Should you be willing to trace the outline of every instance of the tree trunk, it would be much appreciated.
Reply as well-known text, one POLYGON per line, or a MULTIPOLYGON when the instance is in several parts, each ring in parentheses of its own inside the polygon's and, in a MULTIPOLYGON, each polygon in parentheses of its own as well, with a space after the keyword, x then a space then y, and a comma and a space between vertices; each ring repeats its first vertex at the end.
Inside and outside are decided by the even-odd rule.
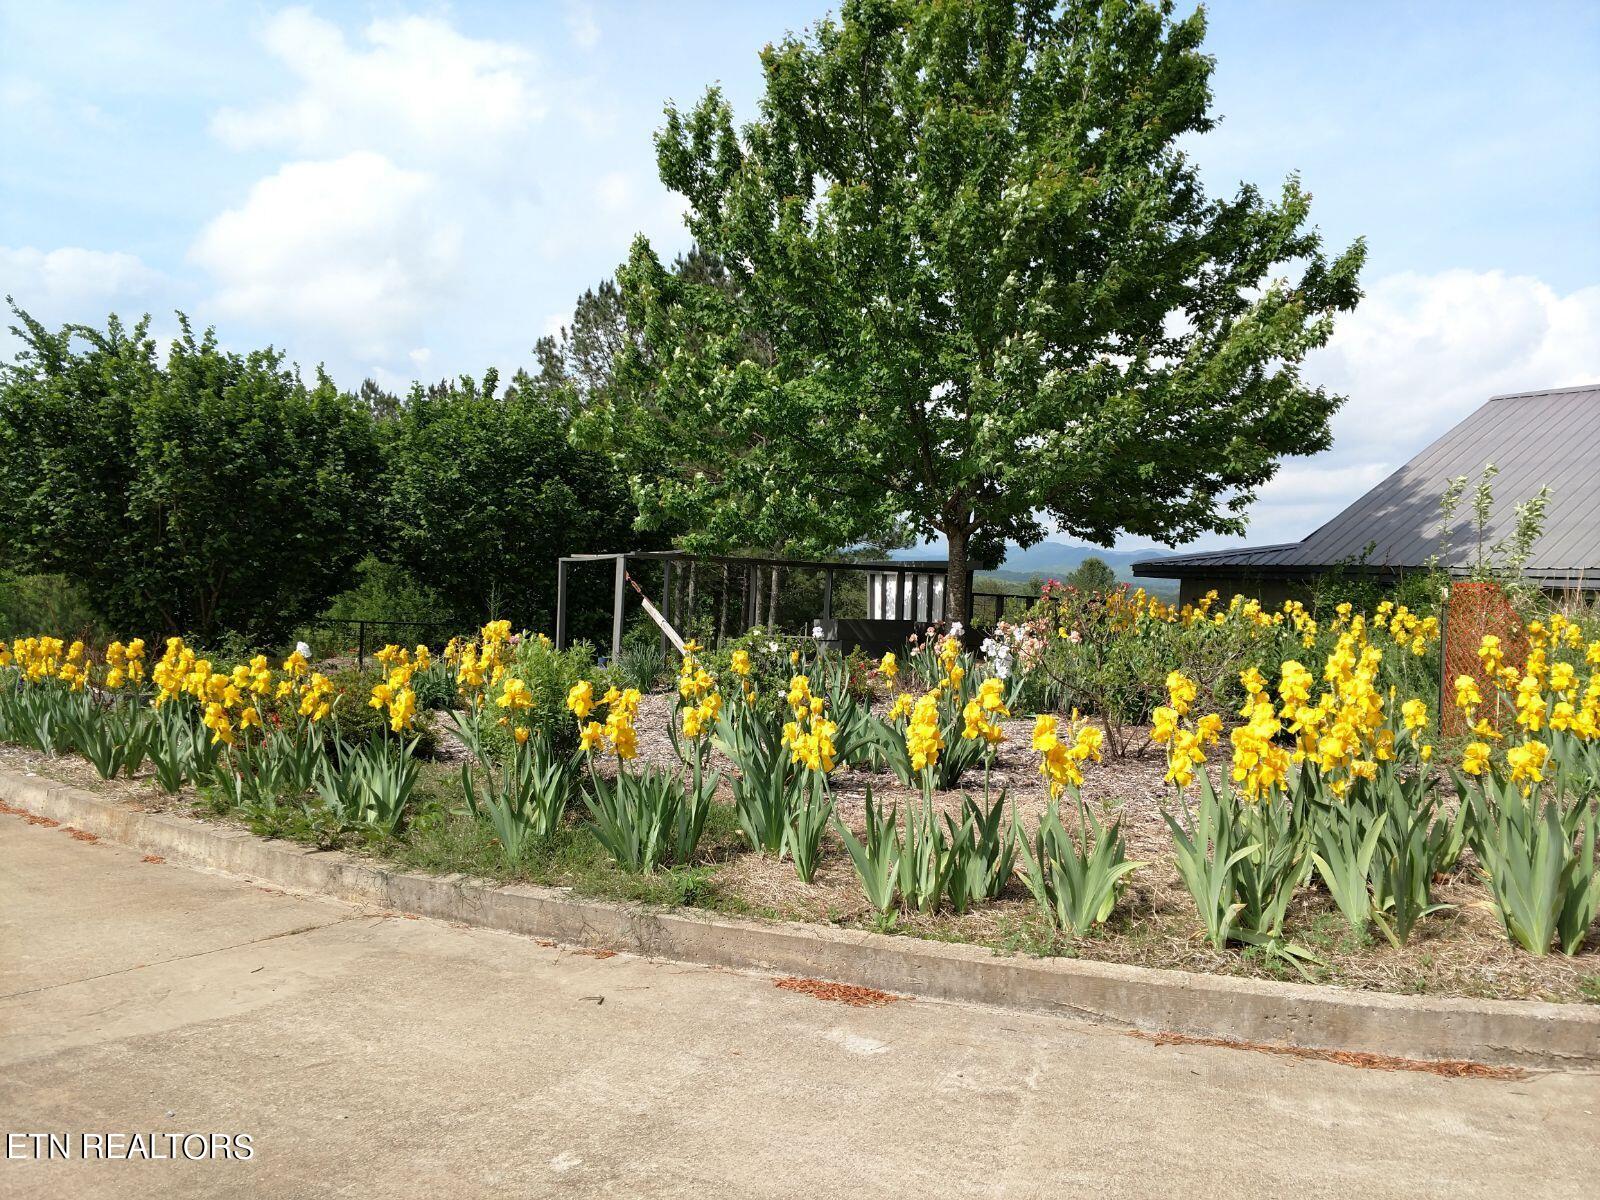
POLYGON ((970 533, 963 531, 946 533, 948 548, 945 599, 945 616, 947 625, 958 621, 965 627, 968 623, 970 598, 968 587, 968 549, 970 533))
POLYGON ((779 574, 779 568, 773 567, 771 571, 771 577, 767 605, 767 626, 770 630, 775 628, 779 574))

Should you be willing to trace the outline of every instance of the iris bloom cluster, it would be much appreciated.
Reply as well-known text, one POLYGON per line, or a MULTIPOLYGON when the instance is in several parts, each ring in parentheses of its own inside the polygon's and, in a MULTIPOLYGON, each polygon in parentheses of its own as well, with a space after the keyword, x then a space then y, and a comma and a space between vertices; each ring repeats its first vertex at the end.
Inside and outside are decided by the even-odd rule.
POLYGON ((782 744, 789 749, 791 763, 825 774, 833 770, 837 753, 834 738, 838 731, 838 725, 827 716, 825 698, 812 692, 809 677, 802 673, 792 677, 787 699, 793 717, 782 728, 782 744))
POLYGON ((565 702, 579 723, 580 748, 587 754, 611 748, 621 762, 631 759, 637 755, 637 738, 635 724, 642 695, 636 688, 621 690, 612 685, 598 701, 594 696, 592 684, 585 680, 573 685, 565 702), (604 723, 588 719, 598 708, 607 710, 604 723))
POLYGON ((1528 652, 1521 668, 1508 661, 1509 651, 1497 635, 1483 636, 1478 651, 1483 687, 1473 675, 1459 674, 1454 681, 1454 701, 1475 738, 1463 748, 1461 770, 1478 777, 1495 771, 1496 745, 1508 742, 1502 756, 1511 781, 1521 784, 1525 794, 1542 781, 1553 752, 1573 743, 1580 745, 1600 740, 1600 640, 1586 642, 1579 625, 1556 613, 1548 622, 1530 621, 1523 630, 1528 652))
MULTIPOLYGON (((684 735, 695 741, 705 736, 714 728, 721 709, 722 699, 713 676, 701 663, 698 657, 701 648, 698 642, 692 640, 686 644, 679 672, 679 707, 684 735)), ((748 655, 745 654, 745 673, 748 674, 748 655)))
POLYGON ((1101 730, 1082 721, 1074 710, 1063 738, 1057 716, 1043 713, 1036 718, 1032 736, 1032 748, 1041 755, 1040 774, 1046 778, 1051 799, 1056 799, 1068 786, 1076 790, 1085 780, 1081 769, 1086 761, 1100 762, 1104 735, 1101 730))
POLYGON ((430 653, 425 645, 418 645, 413 652, 391 643, 376 653, 376 659, 386 670, 385 678, 373 687, 368 703, 370 707, 388 715, 390 729, 398 735, 412 728, 417 710, 415 693, 412 683, 417 672, 426 671, 431 665, 430 653))
POLYGON ((1152 741, 1167 748, 1168 769, 1165 778, 1181 790, 1194 782, 1197 768, 1205 762, 1207 748, 1219 741, 1222 725, 1220 717, 1211 713, 1193 720, 1191 710, 1198 695, 1198 688, 1194 681, 1179 671, 1171 671, 1166 680, 1169 704, 1155 708, 1152 717, 1152 741))
POLYGON ((264 730, 267 724, 293 717, 314 725, 331 717, 337 700, 336 688, 324 675, 310 670, 307 658, 297 650, 289 655, 275 672, 265 655, 257 655, 244 664, 236 664, 227 674, 215 669, 209 660, 198 656, 180 637, 168 638, 163 654, 151 668, 150 678, 156 689, 152 704, 156 708, 188 698, 201 705, 202 723, 211 732, 213 744, 236 745, 251 729, 264 730))

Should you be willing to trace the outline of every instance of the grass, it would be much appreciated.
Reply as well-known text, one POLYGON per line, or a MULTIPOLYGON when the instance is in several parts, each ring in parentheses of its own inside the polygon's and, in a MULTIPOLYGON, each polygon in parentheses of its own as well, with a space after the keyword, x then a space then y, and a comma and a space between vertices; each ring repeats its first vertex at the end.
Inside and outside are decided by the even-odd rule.
POLYGON ((587 825, 570 820, 548 839, 530 841, 517 863, 508 862, 492 831, 463 812, 459 781, 454 774, 430 766, 419 784, 421 811, 405 838, 373 847, 374 851, 402 868, 433 873, 463 873, 503 883, 522 882, 567 888, 586 897, 673 907, 694 907, 730 912, 749 912, 749 908, 717 886, 717 863, 740 851, 743 845, 732 806, 717 803, 710 809, 695 863, 674 865, 646 875, 617 868, 587 825))

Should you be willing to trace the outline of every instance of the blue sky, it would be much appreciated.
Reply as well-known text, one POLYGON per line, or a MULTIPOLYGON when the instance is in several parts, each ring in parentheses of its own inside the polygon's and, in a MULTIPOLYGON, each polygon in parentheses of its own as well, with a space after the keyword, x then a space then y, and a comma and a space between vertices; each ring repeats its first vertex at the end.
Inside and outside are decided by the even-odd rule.
MULTIPOLYGON (((347 387, 370 375, 389 385, 526 363, 533 340, 565 319, 578 292, 609 273, 641 230, 668 255, 686 245, 676 202, 656 181, 650 139, 668 97, 688 104, 715 81, 749 114, 759 92, 759 47, 821 14, 823 3, 92 4, 55 5, 2 0, 0 25, 0 290, 49 323, 151 311, 155 330, 170 334, 179 308, 238 348, 272 341, 308 368, 321 362, 347 387)), ((1232 190, 1242 179, 1272 190, 1293 170, 1314 194, 1313 218, 1335 246, 1365 234, 1370 246, 1366 301, 1308 366, 1310 376, 1350 395, 1329 454, 1288 463, 1254 508, 1249 542, 1300 538, 1491 393, 1600 380, 1600 3, 1365 3, 1223 0, 1209 7, 1219 129, 1191 146, 1213 190, 1232 190)))

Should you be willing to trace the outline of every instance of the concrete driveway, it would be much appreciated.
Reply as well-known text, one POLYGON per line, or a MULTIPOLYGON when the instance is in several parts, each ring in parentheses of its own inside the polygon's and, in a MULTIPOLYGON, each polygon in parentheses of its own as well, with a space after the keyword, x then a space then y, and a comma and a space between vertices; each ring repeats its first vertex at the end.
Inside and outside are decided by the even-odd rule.
POLYGON ((1508 1081, 1360 1070, 1239 1050, 1161 1045, 1069 1020, 919 1000, 860 1010, 775 988, 772 978, 557 948, 514 936, 388 916, 141 858, 139 853, 0 814, 0 1122, 11 1135, 64 1133, 71 1159, 49 1158, 14 1136, 0 1165, 0 1193, 9 1197, 905 1196, 1087 1196, 1592 1197, 1600 1076, 1548 1075, 1508 1081), (162 1161, 82 1160, 82 1134, 151 1134, 162 1161), (188 1160, 166 1134, 249 1134, 250 1158, 188 1160))

